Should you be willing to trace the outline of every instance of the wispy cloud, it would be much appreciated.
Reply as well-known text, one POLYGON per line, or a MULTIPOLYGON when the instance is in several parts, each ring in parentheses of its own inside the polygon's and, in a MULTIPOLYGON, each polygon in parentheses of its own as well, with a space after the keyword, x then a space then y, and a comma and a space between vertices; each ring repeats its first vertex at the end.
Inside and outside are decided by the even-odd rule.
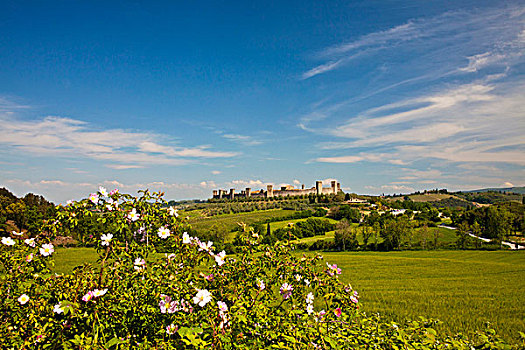
POLYGON ((251 136, 246 135, 234 134, 230 134, 226 133, 221 135, 223 138, 236 142, 245 146, 254 146, 262 144, 264 142, 255 139, 251 136))
POLYGON ((331 62, 326 63, 315 67, 302 74, 302 79, 307 79, 315 76, 335 69, 345 62, 344 58, 339 60, 331 62))
POLYGON ((372 193, 382 193, 380 192, 389 193, 410 193, 414 191, 414 187, 398 184, 391 183, 391 184, 384 185, 378 186, 365 186, 365 189, 372 191, 372 193))
MULTIPOLYGON (((522 136, 525 132, 525 112, 522 107, 522 92, 525 86, 520 84, 512 86, 505 84, 466 84, 461 86, 431 95, 412 99, 370 110, 334 128, 324 130, 325 133, 351 141, 338 141, 320 144, 321 148, 325 150, 347 149, 367 147, 388 147, 389 150, 382 159, 388 158, 406 161, 424 158, 435 158, 458 162, 503 162, 524 165, 525 161, 523 154, 525 147, 525 141, 522 136), (404 109, 400 112, 388 113, 397 109, 404 109)), ((365 160, 374 161, 374 156, 364 153, 343 156, 318 158, 317 161, 341 163, 349 163, 365 160)))
POLYGON ((145 167, 141 165, 123 164, 109 164, 105 166, 112 169, 120 170, 133 169, 138 169, 143 168, 145 167))
POLYGON ((317 162, 328 163, 337 163, 344 164, 357 163, 362 161, 375 162, 380 162, 401 165, 407 164, 403 160, 395 158, 396 154, 380 153, 365 153, 363 152, 356 155, 337 156, 329 157, 320 157, 313 160, 317 162))
MULTIPOLYGON (((399 51, 408 53, 412 50, 418 51, 435 52, 432 63, 436 69, 447 74, 434 75, 423 72, 418 76, 408 71, 399 74, 400 81, 420 84, 417 89, 408 90, 411 96, 367 108, 358 113, 353 112, 359 99, 353 98, 317 108, 301 118, 298 126, 305 130, 326 135, 336 139, 319 144, 319 150, 333 154, 315 158, 319 162, 341 163, 372 162, 387 162, 400 165, 423 159, 434 159, 460 163, 471 162, 494 163, 506 163, 521 166, 525 164, 525 141, 522 136, 525 132, 525 111, 523 107, 523 93, 525 85, 519 73, 520 67, 524 62, 525 44, 525 12, 523 8, 514 7, 466 11, 449 12, 433 18, 415 19, 396 27, 361 37, 356 40, 326 49, 320 56, 333 60, 347 54, 355 55, 358 50, 376 48, 389 55, 399 51), (446 61, 436 53, 446 56, 446 61), (430 85, 424 86, 425 80, 430 85)), ((426 54, 412 58, 411 67, 427 67, 426 54)), ((400 82, 392 81, 387 88, 394 90, 400 86, 400 82)), ((399 96, 407 96, 406 88, 399 96)), ((399 64, 399 70, 403 71, 404 65, 399 64)))
POLYGON ((147 132, 142 132, 119 129, 98 130, 85 122, 69 118, 57 117, 48 117, 37 120, 22 120, 14 117, 5 112, 0 114, 0 123, 3 127, 3 135, 0 139, 0 144, 11 149, 39 156, 86 158, 110 162, 107 167, 115 169, 127 169, 141 167, 154 164, 181 165, 190 162, 196 158, 226 158, 238 156, 238 152, 227 152, 211 150, 209 146, 186 147, 174 146, 167 144, 168 136, 147 132))
POLYGON ((198 198, 209 198, 211 195, 211 189, 219 186, 212 181, 205 181, 198 183, 176 183, 159 181, 141 182, 123 182, 115 180, 105 180, 94 182, 78 182, 55 179, 47 179, 38 181, 34 181, 19 179, 7 179, 2 182, 12 191, 19 196, 23 196, 28 192, 42 194, 47 198, 57 203, 64 203, 69 199, 77 199, 86 198, 92 192, 97 190, 99 186, 104 186, 111 189, 118 188, 121 192, 135 194, 140 190, 148 189, 155 192, 160 191, 165 192, 167 199, 198 198))
POLYGON ((415 19, 388 29, 364 35, 354 40, 327 48, 320 52, 317 57, 328 61, 304 72, 301 78, 306 79, 341 68, 353 60, 364 56, 392 50, 416 49, 420 47, 432 50, 442 47, 448 47, 448 52, 454 52, 463 53, 463 59, 467 58, 470 64, 462 69, 467 72, 473 72, 483 66, 511 58, 516 54, 521 55, 515 47, 502 47, 501 43, 509 43, 515 34, 514 28, 520 29, 523 24, 523 12, 521 7, 511 7, 509 8, 494 8, 481 10, 459 11, 447 12, 431 18, 415 19), (471 43, 476 43, 478 49, 485 48, 483 52, 473 54, 468 52, 473 48, 471 43))
POLYGON ((316 96, 323 102, 315 104, 300 117, 297 126, 303 130, 323 136, 327 141, 317 143, 317 157, 311 161, 347 165, 369 162, 380 163, 383 170, 395 182, 368 186, 375 192, 407 192, 430 185, 455 188, 458 183, 471 188, 487 185, 500 186, 506 182, 515 183, 525 175, 525 111, 523 105, 525 50, 525 6, 498 5, 488 8, 449 12, 431 18, 413 19, 392 28, 368 34, 345 43, 324 49, 316 57, 324 62, 304 73, 303 78, 326 75, 318 78, 327 96, 316 96), (373 79, 355 85, 349 80, 349 86, 365 87, 356 92, 350 89, 343 93, 340 88, 346 74, 353 79, 359 73, 373 79), (337 82, 331 89, 329 71, 339 72, 337 82), (365 70, 358 65, 366 59, 365 70), (375 63, 377 68, 367 68, 375 63))

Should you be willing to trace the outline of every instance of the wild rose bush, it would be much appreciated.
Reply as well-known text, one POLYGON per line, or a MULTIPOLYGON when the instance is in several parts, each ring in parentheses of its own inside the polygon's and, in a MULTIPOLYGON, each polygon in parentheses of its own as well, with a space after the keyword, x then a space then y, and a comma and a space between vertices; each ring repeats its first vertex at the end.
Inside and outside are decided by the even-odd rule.
POLYGON ((184 231, 188 227, 173 208, 168 208, 160 193, 151 194, 146 190, 136 197, 101 188, 87 199, 58 208, 57 221, 45 223, 35 237, 13 233, 12 237, 3 237, 0 245, 1 285, 0 344, 5 349, 37 348, 94 349, 122 348, 159 349, 204 348, 226 349, 243 348, 324 349, 366 346, 373 348, 469 348, 473 345, 492 347, 501 342, 490 333, 480 335, 475 339, 437 337, 430 320, 400 326, 360 314, 358 293, 338 280, 342 270, 336 265, 324 262, 322 256, 299 256, 286 243, 273 246, 259 245, 260 237, 245 226, 241 252, 232 257, 214 250, 213 242, 202 242, 184 231), (94 216, 105 228, 103 232, 93 232, 99 254, 98 266, 86 265, 78 267, 69 275, 52 274, 54 247, 49 243, 55 235, 75 229, 81 219, 94 216))

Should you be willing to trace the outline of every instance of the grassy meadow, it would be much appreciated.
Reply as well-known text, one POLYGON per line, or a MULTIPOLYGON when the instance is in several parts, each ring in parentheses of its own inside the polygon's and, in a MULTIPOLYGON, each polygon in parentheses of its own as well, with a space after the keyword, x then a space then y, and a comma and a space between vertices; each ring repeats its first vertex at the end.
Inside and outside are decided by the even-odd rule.
POLYGON ((401 251, 399 252, 364 252, 324 253, 325 260, 336 264, 343 269, 342 280, 350 283, 360 293, 363 312, 378 312, 394 320, 423 316, 444 321, 440 328, 448 332, 470 333, 483 327, 484 322, 489 321, 506 340, 519 340, 518 332, 525 330, 525 252, 485 251, 401 251))
POLYGON ((234 230, 238 226, 237 223, 242 222, 248 225, 271 218, 279 218, 288 216, 294 214, 294 210, 273 209, 271 210, 265 210, 248 212, 231 214, 215 215, 217 216, 206 217, 195 215, 189 217, 189 222, 193 228, 199 232, 204 232, 210 229, 214 225, 221 225, 228 231, 234 230))
MULTIPOLYGON (((272 232, 273 232, 278 229, 286 227, 290 224, 295 224, 299 222, 305 221, 309 218, 303 218, 299 219, 291 220, 279 221, 270 223, 270 228, 272 232)), ((339 221, 329 218, 323 218, 321 219, 326 220, 329 222, 333 224, 337 224, 338 222, 339 221)))
MULTIPOLYGON (((485 321, 489 321, 505 339, 517 341, 519 336, 517 332, 525 329, 525 252, 493 251, 439 251, 362 252, 322 253, 327 262, 336 263, 343 271, 341 277, 344 282, 349 282, 360 293, 362 310, 368 313, 377 312, 393 320, 414 319, 420 316, 442 320, 441 329, 451 333, 469 333, 482 328, 485 321)), ((70 273, 74 266, 85 262, 96 263, 97 255, 93 248, 58 248, 55 257, 55 273, 70 273)))

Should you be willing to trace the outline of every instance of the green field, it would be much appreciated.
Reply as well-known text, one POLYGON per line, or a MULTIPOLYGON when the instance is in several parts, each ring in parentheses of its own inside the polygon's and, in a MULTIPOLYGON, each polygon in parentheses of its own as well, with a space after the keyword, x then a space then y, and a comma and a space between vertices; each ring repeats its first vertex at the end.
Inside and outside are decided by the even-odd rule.
MULTIPOLYGON (((272 232, 273 232, 278 229, 286 227, 289 224, 294 224, 298 222, 306 221, 309 218, 303 218, 301 219, 289 220, 274 222, 270 223, 270 228, 272 232)), ((327 220, 331 223, 335 224, 339 221, 329 218, 324 218, 322 219, 327 220)))
POLYGON ((292 241, 292 242, 297 244, 301 243, 306 244, 311 244, 319 240, 332 240, 334 239, 335 231, 330 231, 325 233, 325 235, 319 235, 311 237, 307 237, 292 241))
POLYGON ((55 263, 54 272, 59 273, 71 273, 74 267, 86 263, 90 263, 95 264, 98 257, 97 251, 93 248, 57 248, 54 255, 55 259, 55 263))
MULTIPOLYGON (((393 320, 414 319, 420 316, 442 320, 441 330, 452 333, 469 333, 482 328, 485 321, 489 321, 507 340, 516 342, 519 336, 517 332, 525 330, 525 252, 493 251, 439 251, 363 252, 322 253, 326 262, 335 263, 343 269, 342 280, 350 283, 360 293, 362 310, 368 313, 377 312, 393 320)), ((95 263, 97 256, 94 249, 86 248, 58 248, 55 257, 56 262, 55 273, 69 273, 75 265, 86 262, 95 263)))
POLYGON ((241 213, 220 215, 209 217, 190 217, 189 222, 193 228, 199 232, 203 232, 207 230, 215 224, 222 225, 227 231, 231 231, 238 227, 237 223, 241 222, 250 225, 256 222, 259 222, 267 219, 284 217, 292 215, 296 211, 292 210, 275 209, 273 210, 266 210, 241 213))
POLYGON ((325 260, 331 263, 337 263, 343 270, 342 280, 350 283, 361 294, 362 310, 366 312, 378 312, 395 320, 406 318, 414 319, 419 315, 443 321, 442 330, 453 333, 459 332, 469 333, 482 328, 485 321, 489 321, 506 340, 518 341, 519 336, 517 331, 525 331, 525 252, 485 251, 405 251, 401 252, 364 252, 324 253, 325 260))

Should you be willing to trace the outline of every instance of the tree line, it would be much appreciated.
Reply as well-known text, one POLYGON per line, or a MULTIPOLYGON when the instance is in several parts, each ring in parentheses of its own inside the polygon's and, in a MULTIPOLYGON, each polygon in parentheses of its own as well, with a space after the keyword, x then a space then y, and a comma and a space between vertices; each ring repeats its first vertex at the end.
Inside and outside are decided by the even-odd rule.
POLYGON ((9 230, 33 230, 40 226, 43 220, 50 219, 54 217, 56 211, 55 206, 52 202, 47 201, 43 196, 29 193, 23 197, 19 198, 5 188, 0 188, 0 233, 5 233, 9 230))

